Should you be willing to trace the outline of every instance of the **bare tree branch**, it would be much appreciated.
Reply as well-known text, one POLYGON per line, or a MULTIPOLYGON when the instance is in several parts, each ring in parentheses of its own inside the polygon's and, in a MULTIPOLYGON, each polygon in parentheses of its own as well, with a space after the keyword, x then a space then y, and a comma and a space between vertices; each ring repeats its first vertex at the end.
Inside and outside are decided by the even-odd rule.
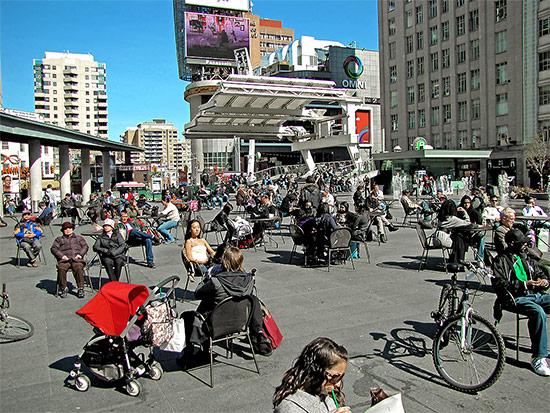
POLYGON ((534 171, 537 172, 540 178, 540 182, 542 183, 543 177, 543 173, 546 162, 550 159, 548 155, 548 144, 549 143, 545 142, 543 133, 540 130, 534 137, 532 142, 524 146, 524 155, 527 162, 527 166, 534 171))

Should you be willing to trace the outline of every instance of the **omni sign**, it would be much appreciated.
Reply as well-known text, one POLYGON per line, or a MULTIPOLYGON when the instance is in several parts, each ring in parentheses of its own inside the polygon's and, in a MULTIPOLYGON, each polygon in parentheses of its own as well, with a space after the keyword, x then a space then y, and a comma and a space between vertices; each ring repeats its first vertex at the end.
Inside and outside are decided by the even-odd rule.
POLYGON ((361 89, 367 89, 367 82, 356 80, 363 74, 364 68, 362 61, 356 56, 350 56, 345 59, 343 64, 343 68, 345 73, 351 79, 343 79, 340 85, 344 88, 361 89))

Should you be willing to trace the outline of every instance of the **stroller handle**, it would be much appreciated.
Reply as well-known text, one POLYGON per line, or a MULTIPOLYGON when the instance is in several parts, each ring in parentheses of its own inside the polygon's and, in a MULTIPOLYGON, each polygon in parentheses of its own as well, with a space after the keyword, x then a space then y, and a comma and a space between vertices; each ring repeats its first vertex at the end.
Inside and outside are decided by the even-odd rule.
POLYGON ((171 276, 159 282, 152 290, 153 294, 156 294, 160 289, 166 285, 171 283, 172 284, 170 288, 166 293, 166 296, 170 296, 170 295, 175 287, 179 282, 180 281, 180 277, 176 276, 171 276))

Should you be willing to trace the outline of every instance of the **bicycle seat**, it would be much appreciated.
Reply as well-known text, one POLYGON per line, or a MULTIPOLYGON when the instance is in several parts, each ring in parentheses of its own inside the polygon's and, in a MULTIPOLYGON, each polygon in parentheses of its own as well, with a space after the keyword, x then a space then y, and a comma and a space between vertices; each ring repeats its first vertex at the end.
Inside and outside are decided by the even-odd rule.
POLYGON ((448 271, 453 272, 451 273, 463 272, 464 270, 464 266, 460 264, 456 263, 448 263, 447 266, 448 271))

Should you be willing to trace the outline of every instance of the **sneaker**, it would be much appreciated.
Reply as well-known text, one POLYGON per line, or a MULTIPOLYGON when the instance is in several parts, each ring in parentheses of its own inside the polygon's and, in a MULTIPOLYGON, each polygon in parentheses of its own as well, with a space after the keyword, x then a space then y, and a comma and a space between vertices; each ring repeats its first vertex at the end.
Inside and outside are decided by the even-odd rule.
POLYGON ((544 357, 533 357, 531 361, 531 365, 535 373, 541 376, 550 376, 550 367, 549 367, 547 359, 544 357))
POLYGON ((273 353, 273 349, 272 349, 270 340, 262 333, 258 333, 251 337, 252 345, 255 353, 264 356, 269 356, 273 353))
POLYGON ((78 290, 77 297, 81 299, 85 297, 84 289, 83 288, 79 288, 78 290))
POLYGON ((390 232, 393 232, 398 231, 398 228, 396 227, 392 224, 393 225, 389 225, 388 228, 390 232))
POLYGON ((68 293, 68 288, 66 287, 62 289, 59 289, 58 293, 58 297, 62 298, 66 298, 68 293))
POLYGON ((175 239, 171 239, 173 240, 168 240, 164 243, 169 244, 176 242, 175 241, 175 239))
POLYGON ((155 269, 156 268, 156 264, 155 266, 154 262, 148 262, 147 265, 149 268, 155 269))

